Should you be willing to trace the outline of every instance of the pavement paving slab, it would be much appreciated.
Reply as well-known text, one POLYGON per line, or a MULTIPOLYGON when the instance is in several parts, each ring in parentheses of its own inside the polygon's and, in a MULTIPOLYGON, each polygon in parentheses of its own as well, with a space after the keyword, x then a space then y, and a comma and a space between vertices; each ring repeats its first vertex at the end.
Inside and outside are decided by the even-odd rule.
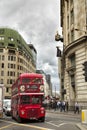
POLYGON ((76 126, 81 130, 87 130, 87 124, 77 123, 76 126))

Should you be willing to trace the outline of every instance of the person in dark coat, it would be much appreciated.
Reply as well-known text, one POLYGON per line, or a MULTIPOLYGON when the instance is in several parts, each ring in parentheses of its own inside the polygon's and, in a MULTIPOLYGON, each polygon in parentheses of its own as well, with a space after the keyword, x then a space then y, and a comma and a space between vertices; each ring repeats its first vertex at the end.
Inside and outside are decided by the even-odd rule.
POLYGON ((53 103, 53 107, 56 112, 57 107, 57 103, 56 98, 53 103))
POLYGON ((66 111, 68 112, 69 107, 68 100, 66 103, 66 111))

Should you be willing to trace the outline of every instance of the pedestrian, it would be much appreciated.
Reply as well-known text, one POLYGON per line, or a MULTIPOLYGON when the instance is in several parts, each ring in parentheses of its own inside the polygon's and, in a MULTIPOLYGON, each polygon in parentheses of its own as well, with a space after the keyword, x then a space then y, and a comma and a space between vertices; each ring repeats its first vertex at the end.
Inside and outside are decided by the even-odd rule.
POLYGON ((65 113, 65 106, 66 104, 64 100, 62 103, 63 112, 64 111, 65 113))
POLYGON ((60 111, 61 113, 63 109, 62 102, 63 101, 60 101, 60 111))
POLYGON ((57 107, 57 102, 55 98, 53 105, 54 109, 55 112, 57 107))
POLYGON ((77 101, 75 104, 75 110, 74 112, 76 115, 77 111, 79 115, 79 105, 77 101))
POLYGON ((67 100, 66 105, 66 111, 68 112, 69 105, 67 100))
POLYGON ((57 101, 57 109, 60 109, 60 101, 57 101))

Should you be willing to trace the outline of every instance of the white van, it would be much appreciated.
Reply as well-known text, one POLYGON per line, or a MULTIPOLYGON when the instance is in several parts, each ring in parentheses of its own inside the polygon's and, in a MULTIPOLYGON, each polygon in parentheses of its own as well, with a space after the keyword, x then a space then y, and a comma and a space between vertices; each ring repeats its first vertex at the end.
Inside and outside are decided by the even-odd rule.
POLYGON ((11 99, 4 99, 3 102, 3 111, 5 112, 6 107, 9 105, 11 105, 11 99))
POLYGON ((10 116, 11 116, 11 104, 7 104, 5 108, 5 113, 4 111, 5 115, 10 116))

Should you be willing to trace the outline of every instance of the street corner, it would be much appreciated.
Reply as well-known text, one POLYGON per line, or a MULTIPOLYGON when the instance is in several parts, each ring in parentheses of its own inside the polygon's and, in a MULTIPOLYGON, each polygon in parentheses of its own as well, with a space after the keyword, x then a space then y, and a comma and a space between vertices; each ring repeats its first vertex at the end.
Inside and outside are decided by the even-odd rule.
POLYGON ((87 124, 77 123, 76 126, 81 130, 87 130, 87 124))

